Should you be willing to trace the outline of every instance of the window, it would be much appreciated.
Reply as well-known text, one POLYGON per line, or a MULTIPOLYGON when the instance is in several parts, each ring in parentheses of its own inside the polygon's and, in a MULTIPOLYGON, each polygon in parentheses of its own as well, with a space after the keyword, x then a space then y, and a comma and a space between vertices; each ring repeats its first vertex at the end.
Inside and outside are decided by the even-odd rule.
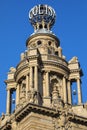
POLYGON ((39 26, 39 29, 42 29, 43 27, 41 23, 39 26))
POLYGON ((58 55, 58 51, 55 51, 55 55, 59 56, 58 55))
POLYGON ((41 40, 37 41, 37 45, 41 45, 41 41, 39 41, 41 40))
POLYGON ((44 28, 47 28, 47 25, 45 24, 44 28))
POLYGON ((49 41, 48 43, 49 47, 51 45, 51 41, 49 41))

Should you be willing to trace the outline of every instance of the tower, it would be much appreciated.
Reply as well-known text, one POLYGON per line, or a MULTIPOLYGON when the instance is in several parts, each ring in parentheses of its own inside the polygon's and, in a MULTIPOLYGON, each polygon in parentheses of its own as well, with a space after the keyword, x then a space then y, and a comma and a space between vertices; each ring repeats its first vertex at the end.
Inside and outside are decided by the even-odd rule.
POLYGON ((77 125, 78 124, 79 125, 79 129, 81 129, 85 130, 87 127, 87 114, 86 105, 82 105, 81 85, 81 81, 82 71, 77 57, 73 57, 70 61, 66 61, 65 57, 62 52, 62 48, 60 46, 60 42, 56 35, 51 31, 52 26, 54 25, 56 16, 55 12, 53 8, 47 5, 37 5, 30 10, 29 14, 29 18, 31 23, 34 28, 34 33, 27 39, 26 44, 27 50, 23 53, 21 53, 21 59, 19 63, 16 68, 12 67, 10 69, 7 80, 5 80, 5 82, 7 86, 7 102, 6 115, 3 115, 1 119, 1 130, 8 130, 6 129, 16 130, 14 129, 20 130, 24 129, 25 130, 39 130, 37 129, 43 130, 47 129, 48 130, 70 130, 75 129, 73 130, 78 130, 77 125), (77 106, 73 106, 72 101, 72 82, 76 82, 77 86, 78 104, 77 106), (13 112, 12 109, 12 95, 15 91, 15 108, 13 112), (83 111, 83 115, 82 116, 81 111, 83 111))

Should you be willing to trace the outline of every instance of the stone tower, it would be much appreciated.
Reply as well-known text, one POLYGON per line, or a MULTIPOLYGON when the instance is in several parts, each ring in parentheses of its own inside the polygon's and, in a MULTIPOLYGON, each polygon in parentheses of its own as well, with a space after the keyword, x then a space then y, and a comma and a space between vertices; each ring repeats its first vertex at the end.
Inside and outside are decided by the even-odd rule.
POLYGON ((21 129, 28 130, 86 130, 87 128, 87 106, 86 104, 82 104, 81 85, 81 81, 82 71, 77 57, 73 57, 70 61, 66 61, 65 57, 62 53, 62 49, 60 46, 60 42, 56 35, 51 31, 52 26, 54 25, 56 16, 53 8, 47 5, 38 5, 31 9, 29 13, 29 17, 30 21, 34 28, 34 33, 27 39, 26 43, 27 49, 25 52, 21 54, 21 59, 16 68, 12 67, 9 70, 7 80, 6 79, 5 82, 7 86, 7 103, 6 114, 2 114, 1 121, 0 129, 3 130, 23 130, 21 129), (72 100, 72 86, 73 82, 76 82, 77 88, 78 101, 77 105, 73 105, 72 100), (13 104, 12 96, 15 91, 15 107, 13 112, 12 110, 12 102, 13 104))

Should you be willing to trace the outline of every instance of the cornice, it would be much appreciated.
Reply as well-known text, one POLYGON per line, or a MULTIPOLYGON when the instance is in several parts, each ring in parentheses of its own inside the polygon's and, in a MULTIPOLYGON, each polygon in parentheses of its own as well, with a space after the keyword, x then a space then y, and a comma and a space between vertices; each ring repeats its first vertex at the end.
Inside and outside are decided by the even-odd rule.
POLYGON ((28 69, 28 65, 26 64, 25 66, 21 66, 20 68, 16 70, 14 77, 15 77, 15 82, 17 78, 17 75, 21 72, 26 69, 28 69))
POLYGON ((82 69, 73 69, 69 71, 71 72, 69 73, 77 73, 77 72, 81 74, 82 77, 83 75, 82 69))
POLYGON ((73 123, 77 124, 78 121, 78 124, 87 126, 87 118, 85 117, 79 116, 71 112, 67 112, 67 110, 63 110, 63 109, 58 110, 51 108, 46 107, 35 104, 30 103, 26 103, 28 104, 25 104, 25 106, 20 108, 19 110, 16 109, 15 113, 10 116, 10 120, 6 121, 6 123, 2 126, 0 128, 2 130, 10 130, 11 128, 11 126, 12 122, 17 121, 15 122, 19 122, 24 118, 30 113, 32 112, 35 113, 41 114, 47 116, 49 116, 56 119, 60 119, 60 116, 62 116, 62 113, 60 112, 64 112, 68 115, 65 115, 65 118, 69 119, 67 121, 73 122, 73 123))
POLYGON ((73 114, 69 113, 69 121, 76 123, 79 122, 77 123, 83 125, 83 123, 86 127, 87 125, 87 118, 76 115, 71 115, 73 114))
POLYGON ((20 122, 21 120, 31 112, 32 112, 44 115, 54 117, 58 116, 60 114, 54 109, 52 109, 50 108, 37 105, 36 104, 28 103, 25 107, 20 110, 15 112, 15 117, 16 121, 20 122))
POLYGON ((67 67, 60 63, 51 61, 43 61, 43 65, 52 65, 60 68, 68 72, 69 73, 70 72, 68 68, 69 67, 67 67))
POLYGON ((3 126, 0 126, 0 130, 11 130, 11 121, 7 121, 3 126))
POLYGON ((4 84, 11 83, 15 82, 15 79, 8 79, 4 81, 6 83, 4 84))

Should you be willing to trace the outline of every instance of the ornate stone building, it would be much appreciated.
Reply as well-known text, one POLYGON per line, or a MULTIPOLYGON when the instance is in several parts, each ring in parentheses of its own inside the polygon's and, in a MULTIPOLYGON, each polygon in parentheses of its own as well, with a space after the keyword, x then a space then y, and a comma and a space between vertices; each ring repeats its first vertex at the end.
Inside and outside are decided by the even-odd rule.
POLYGON ((29 17, 30 21, 34 28, 34 33, 26 40, 27 51, 21 54, 21 59, 16 68, 12 67, 9 70, 7 80, 6 79, 5 82, 7 86, 7 103, 6 114, 2 114, 0 121, 0 130, 87 130, 87 106, 86 104, 82 104, 81 85, 81 81, 82 71, 77 57, 73 57, 70 61, 66 61, 65 57, 62 53, 62 49, 60 46, 60 42, 56 35, 52 33, 51 28, 54 25, 55 21, 55 11, 50 6, 46 5, 38 5, 31 9, 29 13, 29 17), (72 84, 75 82, 77 85, 78 104, 77 105, 73 105, 72 100, 72 84), (13 112, 12 111, 12 96, 14 92, 15 94, 15 108, 13 112))

